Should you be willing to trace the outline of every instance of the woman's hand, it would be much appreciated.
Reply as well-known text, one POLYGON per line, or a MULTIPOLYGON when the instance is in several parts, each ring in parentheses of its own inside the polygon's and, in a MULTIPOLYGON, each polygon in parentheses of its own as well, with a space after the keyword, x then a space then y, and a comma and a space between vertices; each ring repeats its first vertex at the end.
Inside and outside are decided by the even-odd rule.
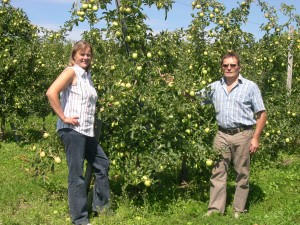
POLYGON ((63 122, 66 124, 70 124, 75 126, 79 126, 80 125, 78 121, 79 117, 77 116, 73 116, 75 117, 64 117, 63 122))

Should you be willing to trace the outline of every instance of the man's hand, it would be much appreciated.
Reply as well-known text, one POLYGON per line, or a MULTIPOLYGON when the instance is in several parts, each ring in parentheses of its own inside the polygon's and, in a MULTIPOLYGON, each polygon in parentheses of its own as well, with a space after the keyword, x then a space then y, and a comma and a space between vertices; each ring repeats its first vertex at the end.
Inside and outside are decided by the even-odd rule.
POLYGON ((252 138, 251 142, 250 143, 250 154, 254 154, 257 150, 259 147, 259 140, 256 138, 252 138))

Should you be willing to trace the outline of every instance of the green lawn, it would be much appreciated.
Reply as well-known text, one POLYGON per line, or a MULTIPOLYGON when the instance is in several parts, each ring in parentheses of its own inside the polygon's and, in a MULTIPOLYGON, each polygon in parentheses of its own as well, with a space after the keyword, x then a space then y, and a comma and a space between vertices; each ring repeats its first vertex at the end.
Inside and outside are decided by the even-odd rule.
MULTIPOLYGON (((251 225, 258 224, 276 225, 283 224, 300 224, 300 212, 299 208, 300 198, 300 180, 299 176, 300 166, 300 157, 285 155, 280 157, 278 162, 263 166, 257 162, 252 165, 251 186, 249 201, 248 212, 237 220, 232 217, 231 205, 234 188, 234 182, 230 182, 228 186, 228 203, 226 215, 222 216, 215 215, 211 217, 205 217, 207 202, 207 197, 203 199, 197 196, 197 192, 200 192, 199 185, 193 184, 183 189, 175 186, 167 186, 155 187, 149 192, 138 193, 139 198, 128 194, 127 196, 114 193, 114 183, 112 183, 112 207, 115 213, 111 215, 101 215, 90 220, 94 224, 122 224, 126 225, 141 224, 153 224, 157 225, 180 224, 194 225, 203 224, 221 225, 228 224, 247 224, 251 225)), ((55 225, 70 224, 67 203, 67 171, 65 159, 55 169, 55 173, 49 175, 49 181, 46 185, 32 175, 30 161, 34 153, 29 145, 18 145, 12 142, 0 142, 1 157, 0 170, 0 225, 18 225, 51 224, 55 225)))

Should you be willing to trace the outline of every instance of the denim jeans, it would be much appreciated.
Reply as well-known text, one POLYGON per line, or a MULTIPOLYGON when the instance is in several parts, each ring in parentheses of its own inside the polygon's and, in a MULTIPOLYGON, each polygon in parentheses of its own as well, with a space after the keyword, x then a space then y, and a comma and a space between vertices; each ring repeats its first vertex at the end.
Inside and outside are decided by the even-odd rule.
POLYGON ((83 173, 84 169, 84 160, 86 159, 93 167, 95 182, 93 192, 92 210, 97 212, 108 206, 110 196, 109 181, 108 179, 109 161, 103 150, 94 137, 90 137, 79 133, 72 129, 66 128, 58 130, 58 133, 64 145, 65 149, 69 173, 68 176, 68 198, 71 217, 74 224, 87 224, 89 220, 88 215, 86 185, 83 173))

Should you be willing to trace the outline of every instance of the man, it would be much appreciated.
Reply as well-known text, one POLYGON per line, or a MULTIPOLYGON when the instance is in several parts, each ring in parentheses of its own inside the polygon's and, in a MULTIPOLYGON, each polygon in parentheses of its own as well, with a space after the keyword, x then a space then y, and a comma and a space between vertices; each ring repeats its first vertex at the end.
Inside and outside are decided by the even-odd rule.
POLYGON ((267 116, 262 98, 258 86, 253 82, 241 76, 240 71, 241 69, 239 56, 233 52, 228 52, 223 57, 221 61, 221 66, 223 73, 223 78, 211 84, 208 91, 203 90, 199 92, 203 96, 207 97, 208 102, 213 103, 216 113, 216 118, 219 128, 214 141, 214 148, 220 151, 220 158, 215 164, 212 170, 212 175, 210 179, 210 198, 207 215, 209 216, 213 213, 217 213, 224 214, 226 202, 226 185, 228 169, 232 161, 236 172, 236 187, 233 206, 234 210, 234 215, 237 219, 240 214, 244 212, 249 190, 250 160, 250 155, 256 152, 259 146, 259 140, 267 119, 267 116))

